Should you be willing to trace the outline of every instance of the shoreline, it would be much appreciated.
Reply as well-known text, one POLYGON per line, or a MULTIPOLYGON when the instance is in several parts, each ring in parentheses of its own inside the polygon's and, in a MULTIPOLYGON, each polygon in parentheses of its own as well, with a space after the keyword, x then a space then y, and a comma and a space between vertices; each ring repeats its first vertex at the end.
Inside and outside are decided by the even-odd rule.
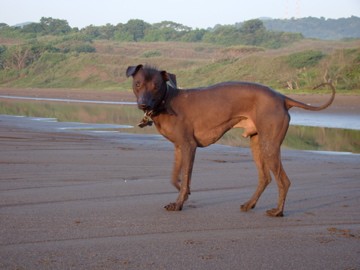
MULTIPOLYGON (((82 89, 49 89, 35 88, 37 89, 30 88, 26 89, 22 88, 0 88, 0 95, 34 97, 50 98, 65 99, 105 101, 122 102, 136 102, 135 97, 131 90, 125 91, 115 91, 117 90, 109 91, 90 90, 82 89)), ((323 111, 332 114, 360 114, 360 95, 343 95, 337 92, 333 104, 323 111)), ((286 95, 292 98, 308 104, 317 105, 325 103, 329 97, 329 94, 293 94, 289 95, 286 95)), ((305 111, 297 108, 293 108, 292 111, 305 111)))

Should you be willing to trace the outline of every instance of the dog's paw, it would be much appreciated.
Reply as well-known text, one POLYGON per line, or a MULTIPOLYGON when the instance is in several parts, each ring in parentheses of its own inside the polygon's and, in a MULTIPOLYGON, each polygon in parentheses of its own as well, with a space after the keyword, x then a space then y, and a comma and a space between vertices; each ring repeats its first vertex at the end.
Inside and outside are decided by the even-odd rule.
POLYGON ((276 208, 268 210, 267 209, 266 213, 268 216, 275 217, 282 217, 284 216, 283 211, 280 210, 276 208))
POLYGON ((252 204, 248 202, 240 206, 240 210, 244 212, 246 212, 256 207, 254 206, 257 204, 252 204))
POLYGON ((168 211, 181 211, 182 209, 182 205, 178 205, 177 203, 171 203, 163 207, 168 211))

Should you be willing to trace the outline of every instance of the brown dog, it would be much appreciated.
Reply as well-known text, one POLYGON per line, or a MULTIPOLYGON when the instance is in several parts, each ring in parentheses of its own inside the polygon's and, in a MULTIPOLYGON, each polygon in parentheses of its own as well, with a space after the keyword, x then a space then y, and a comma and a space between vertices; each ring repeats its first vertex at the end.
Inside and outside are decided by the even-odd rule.
POLYGON ((319 86, 328 84, 332 89, 332 96, 326 104, 318 107, 311 106, 291 99, 265 86, 253 83, 243 82, 226 82, 203 88, 184 90, 177 89, 175 75, 147 66, 140 65, 127 67, 126 76, 133 76, 133 90, 137 100, 138 107, 146 113, 140 125, 145 126, 153 122, 160 133, 175 145, 175 158, 172 176, 172 183, 180 191, 176 202, 168 204, 165 208, 170 211, 177 211, 181 210, 190 193, 190 187, 193 164, 197 147, 205 147, 216 142, 226 132, 232 128, 244 128, 243 137, 250 137, 253 156, 258 170, 259 179, 258 186, 251 199, 241 206, 241 211, 247 211, 254 208, 260 196, 271 180, 270 172, 272 172, 277 182, 279 193, 277 208, 266 211, 269 216, 283 216, 284 205, 290 182, 283 168, 280 156, 280 147, 286 134, 290 119, 288 111, 291 107, 298 107, 308 110, 318 111, 326 108, 333 102, 335 95, 335 90, 331 83, 325 83, 319 86), (182 173, 180 181, 180 172, 182 173))

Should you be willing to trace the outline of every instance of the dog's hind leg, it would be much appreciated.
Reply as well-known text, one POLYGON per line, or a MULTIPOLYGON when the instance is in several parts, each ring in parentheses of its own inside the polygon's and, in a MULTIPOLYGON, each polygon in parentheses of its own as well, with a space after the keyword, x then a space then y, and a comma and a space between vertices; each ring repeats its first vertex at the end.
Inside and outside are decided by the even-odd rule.
POLYGON ((249 201, 248 201, 242 205, 241 206, 241 211, 248 211, 254 208, 259 198, 267 186, 271 181, 271 178, 270 171, 266 166, 264 159, 262 156, 262 152, 259 143, 259 135, 257 134, 252 136, 251 135, 250 144, 254 161, 255 161, 258 171, 258 185, 256 190, 249 201))
POLYGON ((284 207, 287 194, 288 191, 291 183, 283 168, 282 161, 281 163, 280 156, 280 148, 278 152, 278 153, 273 156, 268 158, 268 163, 271 171, 272 171, 277 182, 279 193, 278 201, 278 205, 277 208, 271 209, 267 211, 267 215, 276 217, 281 216, 283 216, 284 207))
POLYGON ((290 117, 287 115, 282 121, 278 121, 278 126, 273 121, 273 130, 276 132, 269 133, 267 137, 262 137, 264 140, 260 142, 261 149, 263 153, 264 158, 266 165, 272 172, 277 183, 279 193, 278 202, 278 207, 267 211, 267 215, 277 217, 283 216, 284 207, 287 194, 291 183, 284 169, 282 164, 281 159, 280 147, 286 134, 288 128, 290 117))

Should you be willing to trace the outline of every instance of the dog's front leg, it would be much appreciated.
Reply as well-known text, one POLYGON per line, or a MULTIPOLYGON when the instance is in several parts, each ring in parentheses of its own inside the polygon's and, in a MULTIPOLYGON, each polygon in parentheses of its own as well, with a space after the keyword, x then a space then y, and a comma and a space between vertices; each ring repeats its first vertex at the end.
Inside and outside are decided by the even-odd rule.
POLYGON ((190 191, 190 185, 193 166, 196 150, 196 143, 187 143, 180 146, 181 154, 181 163, 182 179, 181 183, 178 197, 176 201, 165 206, 165 209, 169 211, 181 211, 184 203, 188 198, 190 191))
POLYGON ((181 147, 177 145, 175 145, 174 154, 174 162, 172 174, 172 184, 180 191, 181 186, 180 185, 181 182, 179 177, 181 168, 182 160, 181 147))

